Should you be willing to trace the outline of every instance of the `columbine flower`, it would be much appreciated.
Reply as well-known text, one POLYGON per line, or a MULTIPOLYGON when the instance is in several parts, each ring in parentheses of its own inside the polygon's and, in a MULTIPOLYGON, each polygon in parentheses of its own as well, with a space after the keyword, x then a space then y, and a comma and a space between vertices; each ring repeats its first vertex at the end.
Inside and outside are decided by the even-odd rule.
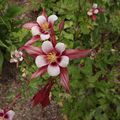
POLYGON ((102 9, 97 7, 99 6, 95 3, 94 3, 92 7, 87 13, 87 15, 91 17, 92 20, 96 21, 96 14, 100 13, 101 11, 102 13, 102 9))
POLYGON ((52 87, 54 83, 51 79, 38 93, 34 96, 32 100, 33 104, 33 106, 36 106, 37 104, 41 104, 43 108, 47 106, 50 102, 50 98, 49 95, 50 97, 50 92, 52 87))
POLYGON ((15 114, 15 112, 11 110, 5 111, 7 110, 0 110, 0 120, 12 120, 15 114))
POLYGON ((61 82, 62 86, 67 90, 65 91, 69 91, 69 78, 67 68, 70 59, 74 59, 86 57, 89 53, 90 55, 91 50, 85 50, 73 49, 65 50, 65 44, 63 43, 58 43, 54 45, 53 44, 53 43, 49 41, 45 41, 44 43, 43 41, 41 48, 39 48, 31 46, 27 46, 24 48, 28 53, 29 54, 35 57, 35 62, 37 66, 39 69, 32 75, 31 79, 35 78, 39 76, 40 76, 46 72, 51 76, 57 76, 59 75, 61 79, 61 82))
POLYGON ((52 43, 49 41, 45 41, 44 43, 43 41, 42 48, 41 46, 43 53, 44 54, 42 54, 38 56, 37 56, 35 61, 38 68, 40 68, 44 66, 47 66, 47 71, 50 76, 56 76, 60 74, 60 67, 64 68, 67 67, 67 66, 69 62, 69 57, 62 53, 65 51, 65 44, 61 43, 57 43, 55 47, 53 47, 52 43))
POLYGON ((27 29, 31 30, 33 36, 32 39, 31 39, 24 45, 29 45, 35 42, 40 39, 43 40, 49 39, 50 38, 50 34, 49 30, 52 24, 53 26, 54 22, 59 18, 55 15, 49 15, 51 16, 47 17, 45 10, 43 10, 42 15, 38 16, 36 22, 32 22, 24 24, 23 27, 27 29))
POLYGON ((23 60, 23 55, 22 57, 23 53, 20 51, 14 50, 16 51, 12 51, 11 53, 11 57, 10 62, 12 63, 16 62, 14 63, 18 63, 18 62, 23 60))

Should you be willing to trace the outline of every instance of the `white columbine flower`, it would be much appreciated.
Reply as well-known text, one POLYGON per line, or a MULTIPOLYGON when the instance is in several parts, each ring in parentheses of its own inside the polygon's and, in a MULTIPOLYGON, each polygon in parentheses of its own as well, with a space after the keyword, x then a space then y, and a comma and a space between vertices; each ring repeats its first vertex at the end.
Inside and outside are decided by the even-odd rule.
POLYGON ((10 64, 11 63, 18 63, 18 62, 23 60, 23 55, 22 57, 23 53, 20 51, 14 50, 16 51, 12 51, 11 54, 10 64))
POLYGON ((14 114, 15 116, 15 112, 12 110, 5 111, 5 110, 0 109, 0 120, 13 120, 14 114))
POLYGON ((34 22, 29 22, 23 25, 23 28, 25 28, 29 30, 31 30, 33 37, 26 45, 28 45, 29 43, 29 45, 34 43, 36 41, 40 39, 44 41, 45 40, 49 39, 50 37, 50 29, 51 25, 54 25, 54 22, 59 18, 57 16, 53 14, 54 15, 50 15, 49 18, 44 10, 43 10, 42 14, 39 16, 38 16, 36 21, 34 22))

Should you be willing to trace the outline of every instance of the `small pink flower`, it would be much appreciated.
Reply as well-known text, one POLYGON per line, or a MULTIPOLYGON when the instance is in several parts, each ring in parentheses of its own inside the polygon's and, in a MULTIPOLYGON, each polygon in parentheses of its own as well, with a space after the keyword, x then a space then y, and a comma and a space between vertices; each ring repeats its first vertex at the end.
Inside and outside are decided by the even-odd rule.
POLYGON ((23 25, 23 29, 24 28, 31 30, 33 37, 30 41, 29 39, 29 43, 24 44, 26 45, 30 44, 29 45, 40 39, 43 40, 49 39, 50 37, 50 30, 49 30, 51 25, 55 24, 53 23, 59 18, 55 15, 50 15, 48 18, 45 11, 46 10, 43 10, 42 15, 38 16, 36 22, 30 22, 23 25))
POLYGON ((0 120, 12 120, 15 114, 15 112, 11 110, 5 111, 7 110, 1 110, 0 108, 0 120))
POLYGON ((65 46, 66 47, 64 43, 58 43, 54 46, 52 42, 48 41, 44 41, 46 42, 43 42, 41 48, 34 47, 28 46, 24 46, 24 48, 28 53, 29 54, 35 58, 35 62, 37 66, 39 69, 34 73, 32 75, 31 79, 35 78, 39 76, 40 76, 46 72, 51 76, 57 76, 59 75, 61 79, 60 84, 65 88, 68 93, 69 91, 69 77, 67 68, 70 59, 74 59, 86 57, 87 55, 91 53, 91 50, 87 50, 71 49, 65 50, 65 46))
POLYGON ((37 104, 41 104, 43 108, 47 106, 50 102, 50 98, 49 95, 50 97, 50 92, 52 87, 54 83, 51 79, 38 93, 34 96, 32 100, 33 104, 33 106, 36 106, 37 104))
POLYGON ((93 21, 96 21, 96 15, 101 12, 102 12, 102 9, 97 7, 99 6, 95 3, 94 3, 92 7, 87 13, 88 17, 89 15, 93 21))
POLYGON ((23 53, 20 51, 14 50, 16 51, 12 51, 11 53, 11 57, 10 62, 13 63, 18 63, 18 62, 23 60, 23 53))

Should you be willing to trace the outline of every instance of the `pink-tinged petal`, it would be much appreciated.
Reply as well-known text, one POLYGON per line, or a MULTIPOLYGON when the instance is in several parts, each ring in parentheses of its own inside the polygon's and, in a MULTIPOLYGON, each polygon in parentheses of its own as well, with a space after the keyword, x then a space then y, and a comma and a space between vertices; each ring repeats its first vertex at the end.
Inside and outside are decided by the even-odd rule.
POLYGON ((99 10, 97 9, 96 8, 93 12, 95 13, 93 14, 98 14, 99 10))
POLYGON ((71 59, 76 59, 83 58, 87 56, 91 53, 92 50, 90 49, 91 50, 86 50, 72 49, 68 49, 70 50, 65 50, 64 55, 68 56, 70 60, 71 59))
POLYGON ((63 87, 65 88, 66 92, 70 92, 69 81, 69 77, 67 68, 61 68, 60 76, 61 80, 60 82, 63 87))
POLYGON ((42 41, 43 39, 43 41, 50 38, 50 34, 42 34, 40 35, 41 39, 42 41))
POLYGON ((58 18, 56 15, 50 15, 48 18, 48 22, 53 24, 58 18))
POLYGON ((37 78, 38 76, 42 76, 47 70, 47 66, 42 66, 44 67, 39 68, 36 72, 32 74, 31 79, 37 78))
POLYGON ((40 15, 45 16, 46 20, 47 18, 47 16, 45 8, 43 8, 42 14, 40 15))
POLYGON ((93 21, 96 21, 96 17, 97 19, 96 15, 92 15, 91 17, 93 21))
POLYGON ((39 55, 43 55, 43 53, 41 49, 41 48, 33 46, 23 46, 22 49, 26 50, 26 52, 30 55, 35 58, 39 55))
POLYGON ((50 76, 56 76, 60 74, 60 67, 57 65, 48 65, 47 71, 50 76))
POLYGON ((17 59, 13 58, 11 58, 10 61, 10 63, 17 63, 19 61, 17 59))
POLYGON ((40 27, 38 26, 33 26, 31 29, 32 34, 33 36, 40 35, 41 34, 40 29, 40 27))
POLYGON ((20 56, 19 61, 23 61, 23 57, 21 57, 20 56))
POLYGON ((47 41, 43 42, 43 43, 41 47, 43 51, 43 52, 47 54, 48 53, 54 49, 52 43, 50 41, 47 41))
POLYGON ((65 52, 66 45, 63 43, 57 43, 55 47, 56 51, 57 50, 61 55, 64 50, 65 52))
POLYGON ((93 3, 93 8, 97 8, 99 6, 95 3, 93 3))
POLYGON ((69 62, 69 57, 65 56, 61 56, 61 60, 58 64, 62 67, 64 68, 68 66, 69 62))
POLYGON ((105 9, 101 8, 98 8, 98 10, 100 13, 105 12, 105 9))
POLYGON ((19 51, 19 53, 22 57, 23 53, 23 52, 19 51))
POLYGON ((64 20, 62 20, 59 25, 59 29, 61 32, 64 28, 64 20))
POLYGON ((4 113, 0 113, 0 117, 3 117, 4 113))
POLYGON ((4 110, 0 109, 0 116, 1 118, 4 114, 4 110))
POLYGON ((40 25, 44 23, 45 21, 46 23, 46 17, 42 15, 38 17, 37 18, 37 23, 40 25))
POLYGON ((50 39, 54 47, 56 44, 56 38, 55 33, 53 27, 52 23, 51 25, 50 23, 50 33, 51 31, 50 35, 51 37, 50 38, 52 39, 50 39))
POLYGON ((45 55, 40 55, 36 57, 35 62, 38 68, 42 67, 48 64, 45 58, 45 55))
POLYGON ((5 114, 8 115, 8 120, 12 120, 15 114, 15 112, 11 110, 10 110, 5 114))
POLYGON ((38 24, 33 22, 30 22, 25 24, 24 23, 23 28, 30 30, 32 30, 30 29, 34 26, 38 26, 38 24))
POLYGON ((37 41, 40 40, 40 36, 38 34, 37 36, 33 36, 26 44, 25 42, 25 46, 31 45, 37 41))
POLYGON ((4 110, 2 109, 0 109, 0 113, 4 113, 4 110))
POLYGON ((88 16, 92 16, 93 14, 93 12, 92 11, 88 11, 87 14, 88 16))

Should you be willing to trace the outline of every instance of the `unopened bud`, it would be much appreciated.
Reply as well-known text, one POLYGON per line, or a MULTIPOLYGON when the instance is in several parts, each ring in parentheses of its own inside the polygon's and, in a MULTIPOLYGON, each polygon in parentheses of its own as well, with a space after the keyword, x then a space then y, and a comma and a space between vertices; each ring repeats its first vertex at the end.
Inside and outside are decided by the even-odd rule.
POLYGON ((61 32, 64 28, 64 20, 62 20, 59 25, 59 29, 61 32))

